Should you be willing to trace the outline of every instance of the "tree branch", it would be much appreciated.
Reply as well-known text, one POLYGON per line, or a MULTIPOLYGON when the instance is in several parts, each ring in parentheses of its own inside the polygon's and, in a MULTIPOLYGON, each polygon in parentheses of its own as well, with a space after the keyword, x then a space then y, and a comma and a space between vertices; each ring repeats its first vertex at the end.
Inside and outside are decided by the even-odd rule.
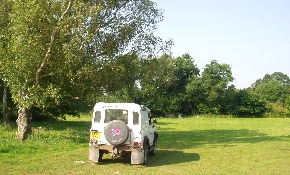
MULTIPOLYGON (((100 17, 99 21, 103 21, 103 23, 99 25, 97 29, 94 30, 95 33, 96 31, 109 25, 113 20, 117 19, 117 13, 129 3, 129 1, 126 1, 118 7, 114 7, 116 8, 115 10, 111 10, 112 8, 112 6, 108 5, 110 6, 106 7, 104 14, 100 17), (112 17, 106 22, 105 23, 105 19, 109 17, 109 16, 113 14, 113 17, 112 17), (115 12, 112 12, 113 11, 115 12)), ((79 49, 80 50, 82 49, 85 43, 86 42, 88 41, 87 37, 85 37, 80 46, 79 49)), ((88 28, 87 30, 89 30, 88 28)), ((89 33, 88 35, 90 35, 89 33)))
POLYGON ((37 70, 36 75, 35 85, 38 86, 39 84, 40 79, 40 75, 48 61, 50 56, 52 45, 54 42, 56 33, 57 33, 59 29, 58 27, 58 23, 63 19, 66 14, 71 9, 73 0, 69 0, 66 10, 63 12, 55 28, 52 32, 51 34, 51 38, 49 46, 43 60, 41 64, 37 70))

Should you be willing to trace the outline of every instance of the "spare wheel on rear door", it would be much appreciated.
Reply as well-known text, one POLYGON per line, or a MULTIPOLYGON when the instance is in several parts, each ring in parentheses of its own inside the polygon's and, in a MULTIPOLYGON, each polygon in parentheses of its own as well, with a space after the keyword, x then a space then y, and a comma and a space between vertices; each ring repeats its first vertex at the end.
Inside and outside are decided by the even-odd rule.
POLYGON ((127 124, 122 121, 118 120, 114 120, 109 123, 108 124, 105 128, 104 132, 106 140, 111 144, 114 145, 119 145, 124 143, 127 139, 129 134, 129 130, 127 126, 127 124))

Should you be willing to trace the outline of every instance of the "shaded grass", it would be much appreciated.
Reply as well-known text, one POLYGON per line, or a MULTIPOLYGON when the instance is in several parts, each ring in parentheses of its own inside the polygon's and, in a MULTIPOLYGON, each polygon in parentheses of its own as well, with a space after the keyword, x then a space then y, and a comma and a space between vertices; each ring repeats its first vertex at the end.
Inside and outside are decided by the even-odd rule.
POLYGON ((134 166, 130 165, 130 157, 124 158, 120 158, 113 160, 109 155, 105 155, 104 162, 95 164, 88 161, 88 142, 91 116, 83 116, 80 118, 70 118, 66 121, 39 123, 34 123, 33 135, 26 142, 19 142, 15 140, 16 126, 0 127, 1 136, 0 141, 0 174, 264 174, 288 174, 290 171, 290 119, 254 119, 218 118, 189 118, 177 119, 159 118, 157 126, 159 131, 158 147, 156 156, 148 158, 148 162, 146 166, 134 166))

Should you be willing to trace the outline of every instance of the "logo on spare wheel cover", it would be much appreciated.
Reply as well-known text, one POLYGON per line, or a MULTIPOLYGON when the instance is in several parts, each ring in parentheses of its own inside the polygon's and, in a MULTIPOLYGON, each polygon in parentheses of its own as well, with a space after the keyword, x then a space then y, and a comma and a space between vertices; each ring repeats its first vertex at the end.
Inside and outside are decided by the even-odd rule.
POLYGON ((111 131, 112 137, 118 136, 122 135, 122 130, 118 128, 112 128, 111 131))

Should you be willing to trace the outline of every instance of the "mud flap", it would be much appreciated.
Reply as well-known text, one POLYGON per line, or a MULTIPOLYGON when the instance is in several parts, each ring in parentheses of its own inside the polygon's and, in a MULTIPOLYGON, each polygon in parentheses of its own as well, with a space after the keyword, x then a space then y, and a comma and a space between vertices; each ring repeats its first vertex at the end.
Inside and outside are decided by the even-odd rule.
POLYGON ((131 152, 131 164, 144 164, 144 151, 142 150, 135 150, 131 152))
POLYGON ((99 162, 99 148, 93 147, 95 146, 90 146, 89 149, 89 160, 90 160, 94 162, 99 162))

